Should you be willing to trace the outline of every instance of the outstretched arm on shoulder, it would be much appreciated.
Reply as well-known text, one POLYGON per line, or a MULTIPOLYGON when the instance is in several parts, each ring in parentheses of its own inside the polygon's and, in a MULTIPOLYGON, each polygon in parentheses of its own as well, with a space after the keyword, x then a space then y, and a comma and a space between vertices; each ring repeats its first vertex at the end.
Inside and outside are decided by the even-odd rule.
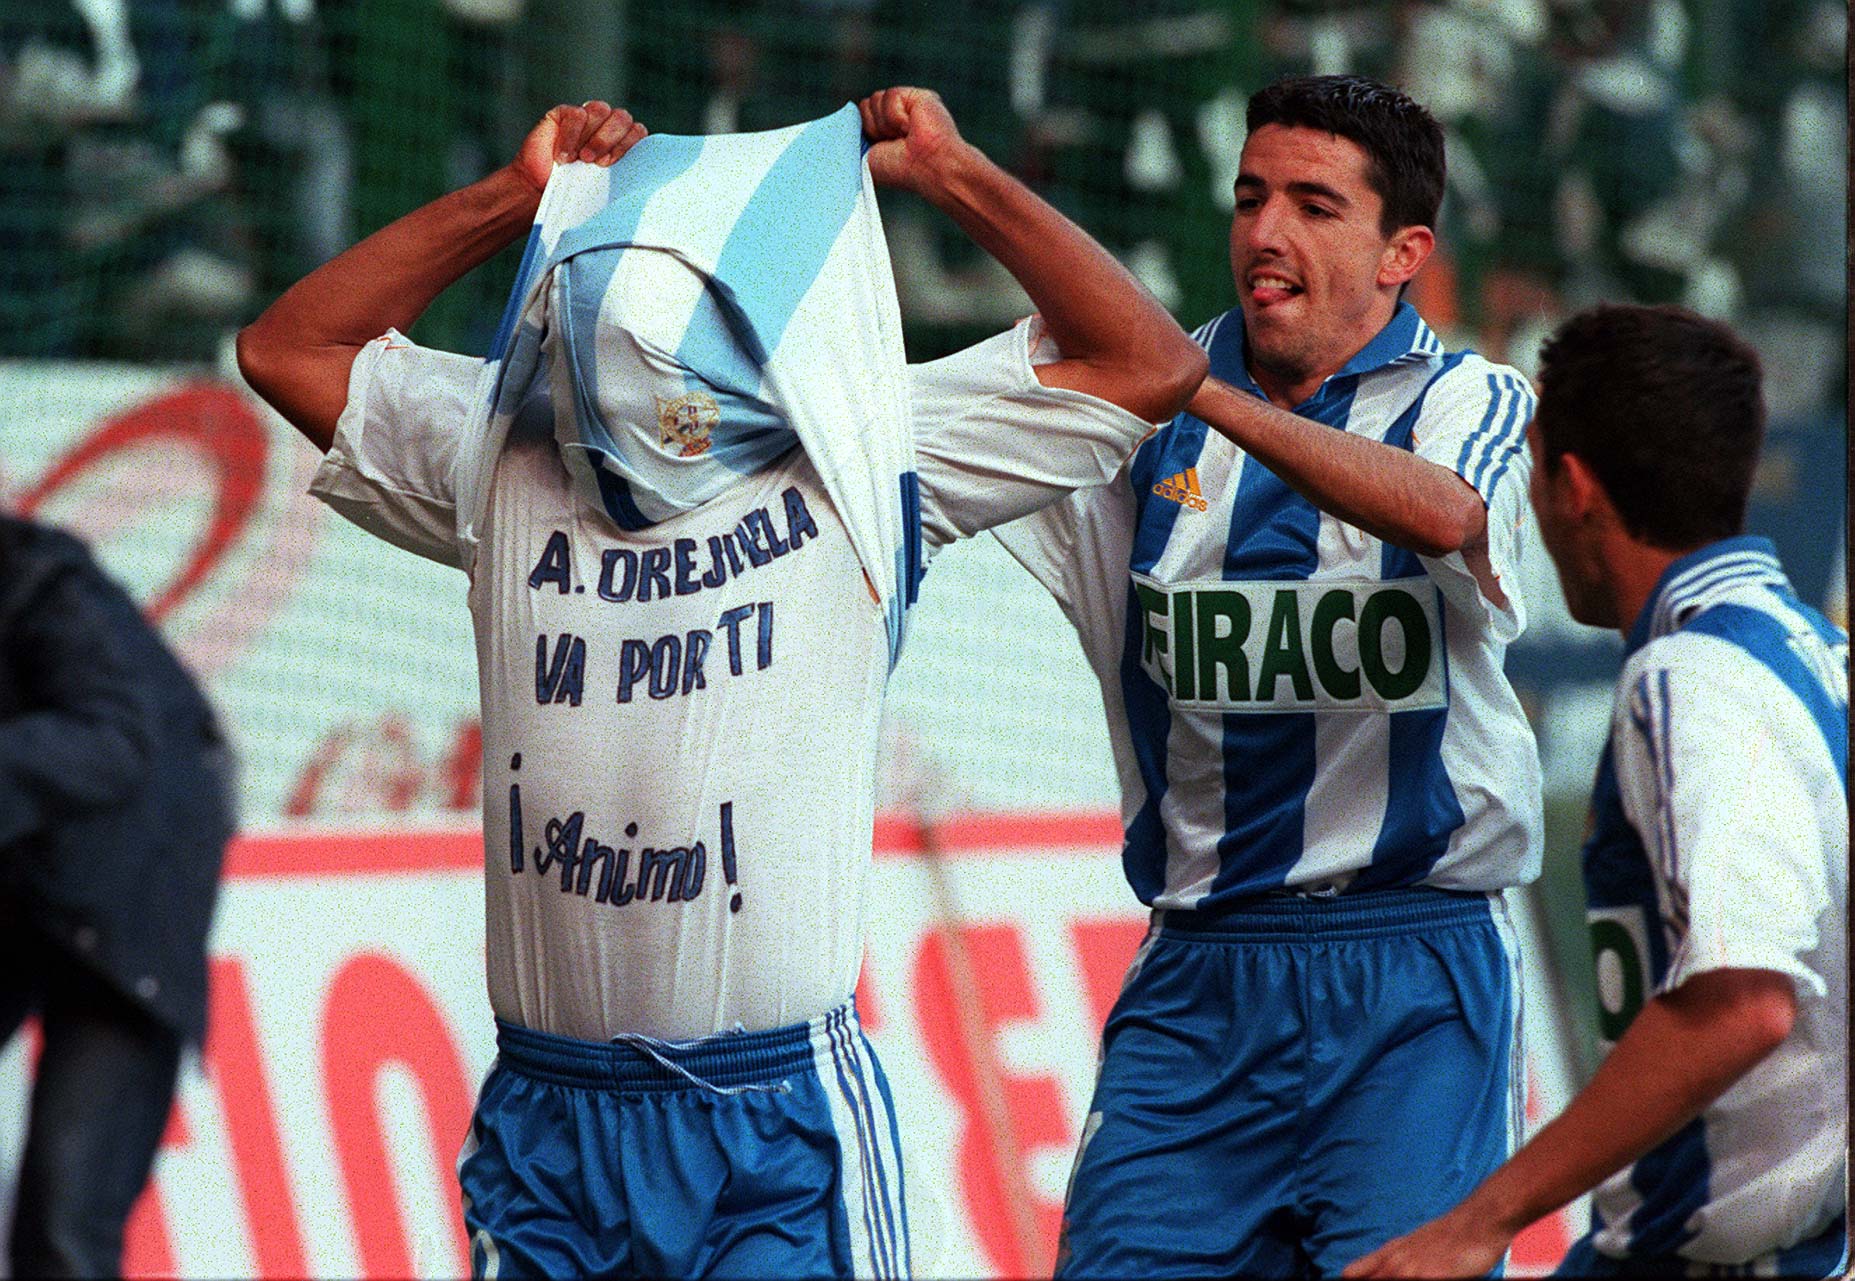
POLYGON ((1208 377, 1190 404, 1192 413, 1257 459, 1316 506, 1382 540, 1425 556, 1440 557, 1460 550, 1470 557, 1486 545, 1486 513, 1479 494, 1455 472, 1407 451, 1310 420, 1208 377))
POLYGON ((1790 1035, 1797 1007, 1792 981, 1786 974, 1758 969, 1723 969, 1701 973, 1645 1005, 1593 1076, 1566 1109, 1453 1210, 1344 1268, 1345 1278, 1444 1277, 1485 1275, 1501 1260, 1516 1235, 1529 1224, 1633 1162, 1701 1112, 1790 1035))
POLYGON ((253 388, 322 451, 328 450, 347 397, 349 373, 358 350, 390 328, 408 329, 442 290, 522 236, 532 223, 554 162, 582 160, 609 166, 647 132, 626 112, 595 100, 580 106, 557 105, 535 126, 510 164, 470 185, 419 208, 356 244, 295 284, 237 336, 239 369, 253 388))
POLYGON ((1091 237, 963 139, 938 96, 925 89, 901 87, 878 92, 859 103, 865 132, 873 141, 867 159, 877 183, 913 191, 949 215, 981 246, 1010 271, 1031 298, 1063 358, 1034 368, 1042 384, 1084 392, 1115 404, 1149 422, 1165 421, 1183 407, 1208 371, 1207 357, 1145 288, 1091 237))

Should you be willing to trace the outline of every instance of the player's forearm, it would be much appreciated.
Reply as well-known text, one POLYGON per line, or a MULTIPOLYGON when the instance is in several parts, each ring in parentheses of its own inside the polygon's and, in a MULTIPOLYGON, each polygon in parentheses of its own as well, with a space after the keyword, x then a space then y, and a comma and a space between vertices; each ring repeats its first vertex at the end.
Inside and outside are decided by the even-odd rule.
POLYGON ((962 143, 940 156, 921 192, 1008 270, 1029 295, 1062 354, 1064 367, 1056 382, 1110 400, 1151 423, 1165 420, 1182 408, 1208 369, 1206 356, 1143 285, 1088 234, 974 148, 962 143))
POLYGON ((1386 542, 1426 556, 1441 556, 1478 545, 1486 535, 1486 512, 1477 493, 1453 471, 1403 450, 1306 419, 1208 377, 1190 403, 1191 412, 1249 453, 1316 506, 1386 542))
POLYGON ((1794 1002, 1787 977, 1766 971, 1718 971, 1700 976, 1645 1005, 1587 1085, 1562 1113, 1470 1196, 1454 1214, 1497 1224, 1510 1236, 1629 1165, 1691 1121, 1779 1044, 1789 1032, 1794 1002))
POLYGON ((348 373, 358 349, 389 328, 408 329, 443 290, 521 236, 533 222, 541 192, 511 168, 504 168, 480 181, 413 211, 334 258, 294 285, 238 336, 239 368, 255 390, 321 448, 326 449, 346 399, 348 373))

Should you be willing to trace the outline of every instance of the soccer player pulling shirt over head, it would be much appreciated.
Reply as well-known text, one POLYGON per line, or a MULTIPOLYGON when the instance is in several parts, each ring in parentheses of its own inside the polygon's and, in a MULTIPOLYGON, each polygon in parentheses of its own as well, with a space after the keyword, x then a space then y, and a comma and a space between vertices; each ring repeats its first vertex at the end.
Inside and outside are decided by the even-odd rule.
POLYGON ((550 111, 509 168, 407 216, 298 283, 240 337, 241 366, 254 386, 328 454, 314 489, 363 528, 468 573, 482 692, 489 983, 500 1055, 482 1091, 460 1169, 474 1267, 481 1275, 902 1276, 910 1267, 898 1147, 888 1090, 849 1002, 862 956, 880 698, 925 561, 935 548, 1109 477, 1155 422, 1178 409, 1203 376, 1203 358, 1153 299, 1087 237, 965 143, 932 93, 894 88, 811 125, 726 139, 657 138, 601 103, 550 111), (1022 282, 1042 316, 943 362, 906 367, 871 181, 916 191, 951 215, 1022 282), (422 349, 399 337, 438 290, 527 231, 531 246, 509 317, 488 363, 422 349))

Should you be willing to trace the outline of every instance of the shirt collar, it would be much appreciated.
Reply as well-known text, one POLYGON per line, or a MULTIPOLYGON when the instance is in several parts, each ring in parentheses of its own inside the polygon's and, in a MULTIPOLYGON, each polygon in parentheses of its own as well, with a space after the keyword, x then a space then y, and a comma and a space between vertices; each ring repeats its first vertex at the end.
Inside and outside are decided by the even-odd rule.
MULTIPOLYGON (((1399 364, 1425 360, 1444 354, 1444 345, 1411 304, 1401 300, 1387 324, 1337 371, 1327 379, 1310 399, 1317 398, 1335 379, 1368 373, 1399 364)), ((1240 306, 1228 311, 1212 336, 1214 374, 1225 381, 1261 396, 1262 391, 1248 373, 1243 319, 1240 306), (1219 348, 1227 358, 1218 360, 1219 348)))
POLYGON ((1632 653, 1655 638, 1675 632, 1694 614, 1726 594, 1754 585, 1764 585, 1789 590, 1789 581, 1778 560, 1772 543, 1764 537, 1741 535, 1713 543, 1678 558, 1667 567, 1633 625, 1626 649, 1632 653))

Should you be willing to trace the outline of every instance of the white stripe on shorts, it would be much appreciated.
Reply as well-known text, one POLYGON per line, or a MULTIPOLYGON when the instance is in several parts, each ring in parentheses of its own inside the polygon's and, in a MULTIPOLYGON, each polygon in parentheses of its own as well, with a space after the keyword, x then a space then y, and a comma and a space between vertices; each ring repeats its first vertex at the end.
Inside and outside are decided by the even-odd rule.
POLYGON ((850 1230, 853 1274, 860 1277, 905 1278, 911 1275, 911 1264, 901 1211, 901 1167, 890 1109, 876 1083, 876 1069, 851 1008, 847 1005, 814 1022, 812 1030, 813 1063, 825 1090, 838 1140, 846 1217, 850 1230))

